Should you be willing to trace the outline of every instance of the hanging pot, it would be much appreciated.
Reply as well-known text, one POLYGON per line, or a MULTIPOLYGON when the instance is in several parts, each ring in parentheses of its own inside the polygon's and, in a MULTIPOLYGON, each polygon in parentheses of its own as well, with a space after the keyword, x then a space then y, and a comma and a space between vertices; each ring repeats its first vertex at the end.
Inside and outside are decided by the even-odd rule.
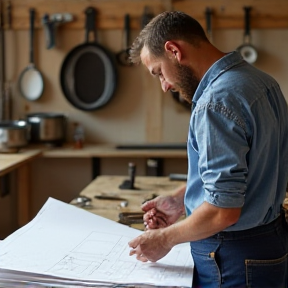
POLYGON ((257 59, 258 55, 257 51, 254 46, 250 44, 251 40, 250 29, 250 13, 251 7, 244 7, 245 15, 245 25, 244 42, 242 45, 237 48, 237 49, 241 54, 245 61, 246 61, 251 64, 253 64, 257 59))
POLYGON ((107 104, 111 99, 115 91, 117 79, 116 62, 112 53, 96 42, 96 32, 95 23, 96 11, 93 7, 89 7, 85 10, 86 18, 86 39, 85 43, 78 46, 68 53, 62 65, 60 74, 61 88, 66 98, 72 105, 81 110, 95 110, 107 104), (94 42, 89 42, 89 32, 93 32, 94 36, 94 42))

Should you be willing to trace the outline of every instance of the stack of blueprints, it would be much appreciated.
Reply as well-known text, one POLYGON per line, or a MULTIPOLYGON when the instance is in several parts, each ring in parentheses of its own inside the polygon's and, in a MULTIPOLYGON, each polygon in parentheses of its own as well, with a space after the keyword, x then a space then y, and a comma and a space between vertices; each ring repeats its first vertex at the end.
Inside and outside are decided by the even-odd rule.
POLYGON ((0 242, 0 287, 76 287, 192 287, 193 264, 188 243, 177 245, 163 258, 156 263, 139 261, 133 256, 129 256, 130 249, 128 242, 143 232, 96 215, 82 209, 55 199, 49 198, 33 220, 0 242))

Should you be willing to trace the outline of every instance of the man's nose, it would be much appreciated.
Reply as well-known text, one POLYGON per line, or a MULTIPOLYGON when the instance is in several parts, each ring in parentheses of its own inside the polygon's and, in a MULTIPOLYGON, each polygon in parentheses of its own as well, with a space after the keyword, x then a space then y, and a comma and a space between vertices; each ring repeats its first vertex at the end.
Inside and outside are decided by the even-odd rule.
POLYGON ((165 80, 161 80, 161 86, 163 91, 166 92, 171 88, 169 88, 170 86, 165 80))

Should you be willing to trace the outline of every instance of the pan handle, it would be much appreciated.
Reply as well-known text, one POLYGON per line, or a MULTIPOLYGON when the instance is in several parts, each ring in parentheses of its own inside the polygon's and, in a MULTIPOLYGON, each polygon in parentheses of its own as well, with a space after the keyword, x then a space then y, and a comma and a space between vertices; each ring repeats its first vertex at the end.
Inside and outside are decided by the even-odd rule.
POLYGON ((206 25, 206 30, 207 32, 208 38, 212 43, 212 16, 213 12, 211 7, 207 7, 205 11, 206 25))
POLYGON ((30 63, 33 64, 34 64, 34 30, 35 14, 35 10, 34 8, 30 8, 30 63))
POLYGON ((95 23, 96 17, 96 9, 93 7, 89 7, 85 9, 86 18, 86 22, 85 27, 86 31, 85 36, 85 42, 88 43, 89 41, 89 36, 90 32, 93 32, 94 41, 96 42, 97 38, 96 33, 96 27, 95 23))
POLYGON ((248 38, 248 44, 250 41, 250 12, 252 7, 248 7, 246 6, 243 8, 245 12, 245 32, 244 36, 247 40, 248 38))

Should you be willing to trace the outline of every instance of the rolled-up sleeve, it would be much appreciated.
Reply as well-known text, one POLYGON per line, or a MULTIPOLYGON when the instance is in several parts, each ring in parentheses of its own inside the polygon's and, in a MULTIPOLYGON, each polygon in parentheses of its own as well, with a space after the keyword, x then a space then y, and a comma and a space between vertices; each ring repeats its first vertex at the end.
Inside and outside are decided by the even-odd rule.
POLYGON ((248 171, 247 156, 249 152, 249 145, 247 139, 245 129, 245 122, 230 109, 221 104, 217 103, 200 106, 195 113, 194 122, 196 140, 198 144, 199 161, 198 166, 200 175, 203 182, 204 194, 204 200, 213 205, 224 208, 232 208, 241 207, 244 205, 248 171))

